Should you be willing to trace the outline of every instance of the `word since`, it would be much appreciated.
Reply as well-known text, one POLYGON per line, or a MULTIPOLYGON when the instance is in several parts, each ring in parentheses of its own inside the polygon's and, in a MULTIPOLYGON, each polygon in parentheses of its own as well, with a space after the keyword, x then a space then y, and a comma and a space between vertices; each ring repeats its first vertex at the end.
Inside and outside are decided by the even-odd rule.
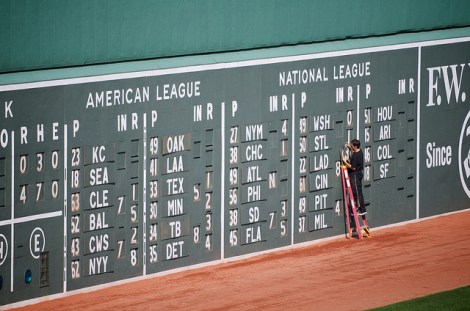
POLYGON ((451 165, 452 159, 452 150, 451 146, 447 146, 437 147, 436 146, 435 142, 428 142, 426 145, 426 167, 429 168, 442 166, 451 165))

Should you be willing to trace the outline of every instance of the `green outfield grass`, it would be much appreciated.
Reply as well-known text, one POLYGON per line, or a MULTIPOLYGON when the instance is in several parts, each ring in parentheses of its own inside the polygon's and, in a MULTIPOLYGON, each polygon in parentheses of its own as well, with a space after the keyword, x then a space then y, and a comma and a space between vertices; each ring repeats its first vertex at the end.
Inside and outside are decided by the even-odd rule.
POLYGON ((370 310, 379 311, 399 311, 414 310, 412 311, 420 310, 425 311, 432 310, 436 311, 451 310, 470 310, 470 286, 467 286, 453 290, 439 293, 394 304, 370 310))

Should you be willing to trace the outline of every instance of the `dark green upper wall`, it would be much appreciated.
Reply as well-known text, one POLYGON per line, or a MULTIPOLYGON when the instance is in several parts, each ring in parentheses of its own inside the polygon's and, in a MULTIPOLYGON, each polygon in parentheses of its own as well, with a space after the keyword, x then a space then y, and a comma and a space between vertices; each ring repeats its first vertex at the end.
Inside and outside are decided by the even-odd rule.
POLYGON ((94 64, 248 49, 333 40, 347 38, 466 26, 470 25, 470 0, 441 1, 437 0, 395 0, 391 1, 365 0, 338 0, 334 1, 304 0, 140 0, 133 1, 122 0, 0 0, 0 72, 6 72, 94 64))

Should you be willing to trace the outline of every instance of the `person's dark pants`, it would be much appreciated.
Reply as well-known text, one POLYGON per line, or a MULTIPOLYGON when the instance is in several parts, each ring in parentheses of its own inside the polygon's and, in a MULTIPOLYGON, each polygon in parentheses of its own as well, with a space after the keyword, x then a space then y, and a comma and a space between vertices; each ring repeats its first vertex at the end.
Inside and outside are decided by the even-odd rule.
POLYGON ((362 191, 362 176, 359 176, 359 174, 354 174, 354 173, 350 175, 350 182, 354 198, 357 205, 357 208, 359 212, 366 212, 366 211, 363 194, 362 191))

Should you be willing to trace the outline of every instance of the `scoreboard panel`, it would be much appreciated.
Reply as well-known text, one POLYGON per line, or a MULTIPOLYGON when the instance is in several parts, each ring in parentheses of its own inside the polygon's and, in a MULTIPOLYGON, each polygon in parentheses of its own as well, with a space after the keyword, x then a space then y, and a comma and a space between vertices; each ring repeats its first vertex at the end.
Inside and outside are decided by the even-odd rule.
MULTIPOLYGON (((312 68, 308 73, 313 83, 307 87, 303 85, 297 86, 298 97, 302 99, 296 110, 295 119, 298 125, 295 133, 298 138, 295 169, 295 206, 296 240, 308 241, 314 239, 344 233, 344 214, 340 173, 339 150, 344 144, 354 138, 359 138, 365 159, 364 178, 364 192, 369 221, 375 226, 408 220, 415 216, 414 193, 410 193, 409 202, 404 202, 401 192, 411 191, 407 182, 408 178, 414 179, 414 171, 410 176, 397 174, 397 170, 408 162, 416 161, 413 157, 404 159, 399 163, 398 159, 401 155, 412 153, 411 149, 415 143, 415 127, 410 137, 401 134, 408 118, 408 108, 416 110, 417 84, 417 64, 416 49, 402 49, 379 53, 368 53, 296 63, 281 74, 287 83, 289 76, 299 75, 298 84, 302 84, 307 78, 306 70, 296 71, 296 68, 312 68), (398 89, 405 82, 406 89, 398 89), (396 66, 399 62, 404 66, 396 66), (391 202, 395 203, 392 209, 391 202)), ((296 91, 294 87, 286 86, 286 90, 292 89, 292 95, 296 91)))
POLYGON ((470 194, 468 183, 469 117, 466 101, 469 85, 467 77, 470 43, 463 42, 441 45, 433 42, 366 49, 113 75, 6 86, 0 87, 2 108, 0 131, 0 305, 76 290, 96 285, 263 252, 346 233, 338 150, 353 138, 360 138, 365 158, 364 193, 370 226, 375 227, 466 208, 470 194), (443 194, 428 191, 437 187, 447 191, 443 194), (445 134, 436 124, 446 126, 445 134), (445 140, 449 133, 455 140, 445 140), (448 167, 456 172, 449 176, 448 167))
POLYGON ((232 74, 225 76, 227 86, 236 86, 226 90, 227 101, 225 106, 224 165, 224 206, 224 227, 228 229, 224 233, 224 255, 228 257, 285 246, 291 244, 290 219, 290 183, 292 173, 290 169, 290 155, 292 147, 291 130, 291 104, 284 104, 285 108, 278 111, 269 111, 272 88, 267 80, 265 83, 261 68, 257 66, 249 66, 235 69, 232 74))
POLYGON ((421 194, 420 201, 419 217, 423 217, 469 208, 470 186, 470 131, 468 95, 470 94, 470 45, 466 42, 460 43, 423 47, 421 71, 423 92, 420 105, 422 120, 421 141, 419 146, 422 160, 419 167, 422 176, 419 190, 421 194))

